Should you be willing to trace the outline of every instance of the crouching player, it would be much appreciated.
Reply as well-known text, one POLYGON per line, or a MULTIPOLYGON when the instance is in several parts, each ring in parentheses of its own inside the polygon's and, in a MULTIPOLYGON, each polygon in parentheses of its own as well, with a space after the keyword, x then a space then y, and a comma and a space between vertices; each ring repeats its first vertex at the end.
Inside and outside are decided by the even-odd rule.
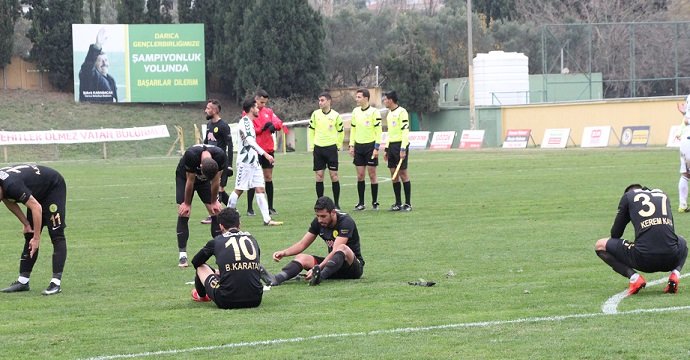
POLYGON ((308 270, 306 277, 310 285, 317 285, 323 280, 328 278, 349 279, 359 279, 363 273, 364 261, 360 252, 360 239, 355 222, 348 214, 337 211, 334 202, 329 197, 323 196, 318 198, 314 206, 315 216, 308 230, 301 240, 284 250, 276 251, 273 255, 273 260, 277 262, 287 256, 295 256, 294 260, 289 263, 278 273, 274 275, 267 272, 265 268, 261 267, 262 280, 271 285, 277 285, 296 276, 304 269, 308 270), (303 253, 315 240, 318 235, 325 241, 328 251, 327 257, 322 257, 303 253))
POLYGON ((634 295, 647 285, 642 275, 638 274, 635 270, 646 272, 671 271, 664 293, 676 293, 678 289, 680 272, 685 262, 688 252, 686 240, 675 233, 670 202, 667 195, 660 190, 656 189, 651 190, 638 184, 632 184, 625 189, 618 206, 618 211, 611 229, 611 237, 598 240, 595 245, 595 250, 598 256, 618 273, 630 279, 628 295, 634 295), (635 239, 633 243, 621 238, 628 223, 632 223, 635 231, 635 239))
POLYGON ((196 270, 195 287, 192 291, 193 300, 199 302, 207 302, 213 300, 219 308, 226 309, 259 307, 262 299, 263 289, 260 279, 259 265, 260 261, 260 251, 258 243, 251 234, 240 230, 240 214, 233 208, 224 208, 218 215, 218 221, 223 233, 211 240, 193 257, 192 263, 196 270), (215 270, 206 263, 214 255, 220 270, 215 270))

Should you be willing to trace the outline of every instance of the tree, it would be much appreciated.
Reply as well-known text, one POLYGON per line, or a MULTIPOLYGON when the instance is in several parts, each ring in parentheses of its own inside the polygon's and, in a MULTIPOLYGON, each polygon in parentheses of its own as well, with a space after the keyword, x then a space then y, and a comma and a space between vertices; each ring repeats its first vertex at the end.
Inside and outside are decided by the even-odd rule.
POLYGON ((88 0, 89 10, 89 15, 91 23, 95 24, 99 24, 102 23, 101 14, 102 0, 88 0))
MULTIPOLYGON (((445 9, 438 15, 433 17, 423 16, 416 16, 415 23, 417 40, 427 48, 431 56, 440 66, 442 76, 448 78, 467 76, 467 23, 466 16, 461 16, 445 9)), ((483 38, 483 32, 477 31, 479 27, 477 23, 474 23, 474 44, 476 51, 481 51, 477 45, 483 38)))
POLYGON ((263 88, 273 96, 286 97, 296 94, 307 96, 315 96, 320 91, 324 77, 324 50, 323 43, 324 35, 322 17, 303 0, 290 0, 276 1, 258 0, 245 15, 241 33, 242 37, 234 57, 234 63, 237 70, 235 85, 236 93, 240 95, 253 92, 258 88, 263 88))
POLYGON ((178 10, 178 17, 179 23, 194 23, 198 21, 197 11, 195 5, 199 2, 190 0, 177 0, 178 10))
MULTIPOLYGON (((205 45, 205 53, 207 66, 206 73, 208 84, 212 73, 224 74, 224 71, 217 71, 219 59, 224 65, 227 63, 232 64, 232 61, 223 61, 217 57, 223 52, 218 52, 217 47, 222 47, 226 45, 224 38, 224 22, 226 14, 230 9, 238 5, 239 1, 231 1, 209 0, 202 1, 182 0, 178 0, 179 23, 200 23, 204 24, 205 45)), ((222 84, 227 83, 227 78, 219 76, 215 77, 220 79, 222 84)))
POLYGON ((48 71, 48 78, 52 85, 58 89, 64 91, 71 89, 73 84, 72 41, 72 24, 83 23, 82 9, 83 5, 83 0, 23 0, 31 8, 25 16, 33 22, 28 35, 33 44, 30 54, 30 59, 37 63, 40 69, 48 71))
POLYGON ((492 21, 499 20, 502 22, 508 20, 513 20, 515 13, 515 7, 514 0, 476 0, 472 2, 472 11, 483 16, 482 16, 486 26, 489 26, 492 21))
POLYGON ((3 68, 10 63, 13 52, 14 40, 14 29, 16 21, 18 20, 21 14, 18 0, 0 0, 0 68, 3 68))
POLYGON ((374 75, 376 70, 376 66, 380 64, 381 51, 390 40, 393 26, 391 17, 379 17, 367 9, 348 7, 337 13, 334 17, 325 19, 326 36, 325 45, 327 55, 326 68, 328 86, 371 86, 375 85, 374 75), (369 34, 376 34, 376 36, 369 36, 369 34))
POLYGON ((117 22, 120 24, 139 24, 146 23, 146 19, 144 13, 145 3, 144 5, 145 0, 119 0, 117 8, 117 22))
POLYGON ((667 6, 664 1, 632 0, 628 1, 580 0, 546 0, 539 2, 528 0, 515 0, 516 18, 542 31, 543 45, 543 65, 540 72, 547 73, 559 72, 561 60, 571 72, 589 73, 594 72, 602 72, 604 80, 604 97, 660 95, 663 90, 667 96, 673 87, 664 82, 636 81, 640 79, 667 78, 689 71, 687 64, 679 69, 675 68, 673 47, 668 45, 669 39, 673 39, 677 31, 674 27, 648 23, 665 19, 667 6))
POLYGON ((155 0, 146 0, 146 11, 144 15, 145 23, 152 24, 168 24, 172 22, 172 17, 169 12, 167 1, 155 0))
POLYGON ((524 53, 528 58, 528 72, 531 74, 537 74, 542 72, 543 65, 542 61, 541 38, 540 28, 536 26, 515 21, 508 21, 501 23, 494 23, 491 27, 491 34, 493 41, 493 48, 497 50, 502 50, 508 52, 515 52, 524 53))
POLYGON ((240 41, 244 38, 241 31, 245 17, 245 11, 255 5, 256 0, 236 0, 232 1, 220 1, 214 11, 207 12, 212 15, 210 22, 213 26, 207 27, 207 31, 212 32, 212 37, 207 34, 207 62, 209 70, 220 81, 221 89, 231 97, 240 98, 245 94, 236 92, 235 83, 237 72, 234 60, 240 41))
POLYGON ((401 102, 408 110, 421 113, 438 111, 438 95, 436 87, 440 79, 440 71, 439 66, 432 57, 428 48, 420 41, 416 22, 411 17, 400 23, 401 42, 397 44, 391 44, 388 49, 388 53, 383 59, 383 69, 386 79, 386 88, 397 92, 401 102))

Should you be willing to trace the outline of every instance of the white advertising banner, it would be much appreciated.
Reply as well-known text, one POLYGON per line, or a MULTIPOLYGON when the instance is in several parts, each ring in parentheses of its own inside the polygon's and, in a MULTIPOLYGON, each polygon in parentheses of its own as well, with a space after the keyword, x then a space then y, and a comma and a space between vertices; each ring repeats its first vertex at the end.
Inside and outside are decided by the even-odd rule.
POLYGON ((410 131, 409 134, 409 149, 426 149, 429 139, 430 131, 410 131))
POLYGON ((484 135, 485 135, 485 130, 463 130, 461 136, 459 147, 461 149, 478 149, 482 147, 484 135))
POLYGON ((170 136, 166 125, 158 125, 156 126, 140 127, 116 129, 108 128, 85 130, 56 130, 34 131, 23 131, 19 132, 11 131, 0 131, 0 145, 39 144, 62 144, 85 143, 139 140, 168 137, 170 136))
POLYGON ((543 139, 541 144, 541 148, 566 148, 568 140, 570 137, 571 128, 560 128, 556 129, 547 129, 545 130, 543 139))
POLYGON ((436 131, 433 135, 430 146, 430 149, 436 150, 443 149, 450 149, 452 145, 455 135, 456 131, 436 131))
POLYGON ((502 147, 505 148, 527 148, 528 143, 531 139, 531 129, 508 129, 502 147))
POLYGON ((581 147, 583 148, 600 147, 606 147, 608 146, 611 130, 611 126, 596 126, 592 127, 585 127, 583 131, 581 147))

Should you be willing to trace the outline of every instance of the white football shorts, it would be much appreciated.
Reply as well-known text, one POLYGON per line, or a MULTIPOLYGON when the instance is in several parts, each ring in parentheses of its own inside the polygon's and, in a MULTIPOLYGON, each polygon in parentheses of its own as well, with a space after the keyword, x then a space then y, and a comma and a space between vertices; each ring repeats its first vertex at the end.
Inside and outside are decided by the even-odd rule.
POLYGON ((246 191, 250 189, 259 187, 264 188, 265 186, 265 181, 263 176, 263 172, 261 167, 256 165, 250 164, 241 163, 237 164, 235 185, 235 189, 246 191))

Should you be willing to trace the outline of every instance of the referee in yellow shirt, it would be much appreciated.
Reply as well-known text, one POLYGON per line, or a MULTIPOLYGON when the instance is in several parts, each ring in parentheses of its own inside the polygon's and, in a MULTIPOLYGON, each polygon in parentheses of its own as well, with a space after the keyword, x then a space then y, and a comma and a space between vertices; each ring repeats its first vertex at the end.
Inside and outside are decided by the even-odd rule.
POLYGON ((395 202, 390 209, 392 211, 411 211, 411 186, 408 171, 409 147, 409 132, 410 128, 408 111, 402 107, 398 105, 398 95, 394 90, 384 93, 383 103, 389 110, 387 115, 388 145, 384 154, 384 160, 387 160, 391 175, 395 174, 395 169, 400 161, 400 168, 397 177, 392 179, 393 187, 395 198, 395 202), (401 205, 401 184, 404 191, 405 197, 405 203, 401 205))
POLYGON ((356 92, 356 102, 358 106, 353 110, 351 123, 349 143, 349 153, 353 158, 353 163, 356 167, 357 179, 357 187, 359 199, 358 203, 354 209, 360 211, 366 208, 364 204, 365 184, 365 170, 368 170, 368 174, 370 179, 372 199, 372 210, 378 210, 379 204, 377 200, 378 194, 378 184, 376 171, 378 164, 378 155, 381 138, 381 115, 378 109, 370 106, 370 94, 368 89, 358 89, 356 92))
POLYGON ((336 208, 340 209, 339 203, 340 191, 340 187, 338 175, 338 152, 342 146, 344 138, 344 129, 342 120, 338 112, 331 108, 332 97, 328 92, 324 92, 318 95, 319 109, 314 111, 311 116, 308 129, 308 149, 313 152, 313 171, 315 171, 316 191, 317 198, 324 196, 324 172, 327 166, 330 175, 333 194, 333 198, 336 208))

